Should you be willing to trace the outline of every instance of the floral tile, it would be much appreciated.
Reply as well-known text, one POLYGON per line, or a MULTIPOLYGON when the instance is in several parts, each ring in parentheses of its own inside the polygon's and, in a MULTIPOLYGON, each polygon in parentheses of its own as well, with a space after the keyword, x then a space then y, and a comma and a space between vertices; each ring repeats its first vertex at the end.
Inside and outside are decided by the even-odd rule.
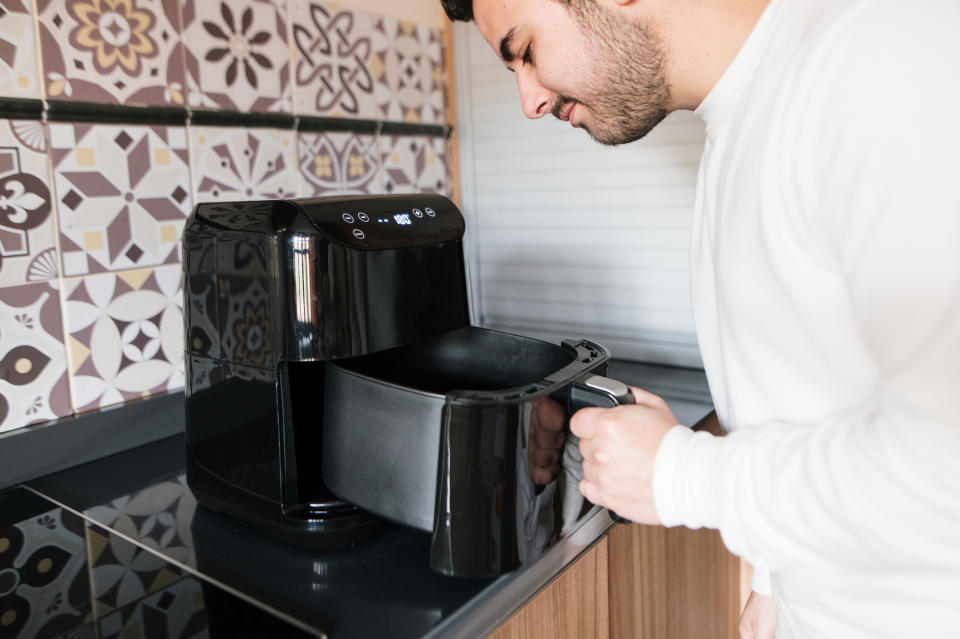
POLYGON ((302 183, 300 196, 314 196, 334 194, 352 194, 375 193, 379 191, 379 149, 375 136, 346 133, 300 133, 298 138, 299 164, 302 183))
POLYGON ((0 289, 0 368, 0 432, 69 415, 72 411, 67 383, 67 362, 59 294, 52 281, 0 289))
POLYGON ((374 17, 367 13, 337 8, 333 5, 312 0, 290 0, 292 31, 293 71, 295 88, 294 109, 297 114, 306 115, 376 118, 377 112, 374 100, 374 80, 370 65, 373 51, 372 39, 374 26, 374 17))
POLYGON ((0 119, 0 287, 52 279, 58 276, 55 229, 44 128, 40 121, 15 121, 0 119))
POLYGON ((83 521, 79 516, 60 508, 28 516, 19 509, 31 496, 19 499, 22 504, 7 504, 11 493, 7 492, 7 499, 0 498, 0 579, 0 611, 3 611, 0 628, 0 636, 48 639, 66 636, 92 636, 92 612, 89 575, 83 521))
POLYGON ((181 270, 179 265, 169 265, 151 269, 142 269, 65 279, 63 293, 67 348, 73 405, 77 411, 90 410, 157 393, 181 388, 183 384, 183 335, 181 270))
POLYGON ((63 275, 70 276, 179 262, 180 256, 179 240, 191 205, 186 129, 182 127, 153 127, 126 125, 90 125, 51 123, 49 133, 57 202, 63 275))
POLYGON ((39 70, 35 42, 33 8, 31 0, 0 0, 0 95, 10 97, 38 99, 43 97, 39 80, 39 70))
POLYGON ((439 137, 411 136, 381 136, 382 171, 382 188, 385 193, 403 193, 434 192, 449 196, 452 192, 452 184, 447 158, 447 140, 439 137))
POLYGON ((183 6, 184 41, 186 48, 188 103, 192 107, 246 111, 292 111, 290 75, 291 56, 287 38, 286 2, 275 0, 185 0, 183 6))
POLYGON ((178 0, 37 0, 44 87, 47 99, 83 101, 132 105, 184 106, 184 56, 180 37, 178 0))
POLYGON ((375 82, 374 93, 379 119, 430 124, 441 124, 446 122, 446 106, 444 66, 441 31, 422 25, 401 21, 388 17, 377 17, 373 36, 374 53, 371 62, 371 70, 375 82))
POLYGON ((298 181, 296 169, 295 132, 291 130, 255 129, 224 127, 191 127, 190 136, 193 153, 192 172, 196 201, 222 201, 294 197, 297 191, 298 181))

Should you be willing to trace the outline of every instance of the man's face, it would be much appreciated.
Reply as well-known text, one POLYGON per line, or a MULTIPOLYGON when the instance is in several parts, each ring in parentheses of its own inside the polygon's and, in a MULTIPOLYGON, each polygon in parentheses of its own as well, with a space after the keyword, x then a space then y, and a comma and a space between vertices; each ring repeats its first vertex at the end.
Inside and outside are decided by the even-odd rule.
POLYGON ((666 61, 663 44, 651 26, 632 21, 610 8, 598 5, 598 0, 570 0, 569 7, 556 0, 474 0, 474 16, 481 34, 510 70, 516 73, 523 110, 528 117, 538 118, 549 113, 587 131, 598 142, 611 145, 628 143, 644 136, 667 115, 670 92, 665 76, 666 61))

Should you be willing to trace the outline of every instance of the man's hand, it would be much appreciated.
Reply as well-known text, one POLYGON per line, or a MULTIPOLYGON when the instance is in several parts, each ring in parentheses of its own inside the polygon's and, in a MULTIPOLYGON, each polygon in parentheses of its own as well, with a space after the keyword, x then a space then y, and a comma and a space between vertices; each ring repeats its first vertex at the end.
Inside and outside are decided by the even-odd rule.
POLYGON ((638 523, 661 524, 655 509, 652 487, 653 462, 664 434, 678 422, 664 400, 653 394, 631 387, 636 403, 612 408, 586 408, 577 412, 570 420, 571 432, 580 438, 579 446, 582 454, 584 479, 580 484, 580 491, 587 500, 615 511, 619 515, 638 523))
POLYGON ((773 599, 768 596, 761 595, 756 592, 751 592, 740 618, 739 629, 741 639, 775 639, 775 633, 777 614, 773 599))

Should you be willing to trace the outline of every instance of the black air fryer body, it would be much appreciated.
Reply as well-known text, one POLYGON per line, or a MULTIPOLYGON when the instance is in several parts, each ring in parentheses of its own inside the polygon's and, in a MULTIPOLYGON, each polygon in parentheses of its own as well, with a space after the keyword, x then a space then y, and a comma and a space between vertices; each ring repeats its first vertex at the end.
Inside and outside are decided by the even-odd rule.
POLYGON ((184 236, 188 480, 201 502, 305 543, 350 544, 379 522, 330 494, 321 478, 324 361, 358 356, 421 340, 469 324, 462 249, 463 219, 453 204, 441 196, 422 195, 413 197, 345 197, 197 205, 187 224, 184 236))
POLYGON ((431 533, 430 566, 446 574, 480 576, 500 574, 532 560, 559 537, 589 508, 576 489, 580 471, 579 451, 567 428, 569 415, 581 405, 612 405, 628 394, 622 385, 612 389, 603 378, 609 352, 585 340, 555 345, 469 326, 462 240, 465 222, 456 207, 441 195, 361 196, 197 205, 184 230, 188 482, 201 504, 250 521, 266 531, 303 545, 351 545, 386 525, 378 516, 431 533))

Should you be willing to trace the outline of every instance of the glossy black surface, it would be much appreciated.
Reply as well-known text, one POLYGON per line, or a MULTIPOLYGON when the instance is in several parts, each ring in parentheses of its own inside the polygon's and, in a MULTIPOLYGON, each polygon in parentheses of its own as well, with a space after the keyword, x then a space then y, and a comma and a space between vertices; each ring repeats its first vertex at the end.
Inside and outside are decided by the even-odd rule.
POLYGON ((207 637, 218 639, 246 636, 309 637, 316 634, 282 619, 264 607, 257 606, 181 568, 143 545, 133 544, 94 522, 21 487, 0 492, 0 638, 13 639, 148 637, 188 639, 207 637))
POLYGON ((201 204, 192 212, 183 234, 185 312, 188 479, 204 505, 253 521, 285 538, 313 545, 350 545, 383 525, 334 497, 323 484, 319 467, 323 402, 323 361, 366 354, 430 337, 469 324, 461 240, 465 223, 457 210, 445 197, 425 194, 408 196, 315 198, 296 200, 201 204))
MULTIPOLYGON (((395 526, 350 549, 313 549, 289 544, 242 521, 200 508, 184 477, 183 437, 175 437, 43 478, 29 484, 32 489, 79 512, 98 525, 132 539, 139 548, 148 547, 181 570, 252 602, 291 624, 333 637, 419 637, 490 585, 490 580, 445 577, 429 569, 430 534, 395 526)), ((239 633, 231 636, 272 636, 268 633, 254 635, 239 633)))
POLYGON ((583 473, 576 438, 569 433, 569 416, 583 405, 612 405, 615 399, 586 387, 582 380, 605 372, 610 352, 587 340, 556 344, 470 326, 421 342, 360 357, 328 363, 324 425, 323 479, 339 496, 384 517, 432 532, 431 567, 447 575, 494 576, 530 564, 578 524, 590 507, 576 488, 583 473))

